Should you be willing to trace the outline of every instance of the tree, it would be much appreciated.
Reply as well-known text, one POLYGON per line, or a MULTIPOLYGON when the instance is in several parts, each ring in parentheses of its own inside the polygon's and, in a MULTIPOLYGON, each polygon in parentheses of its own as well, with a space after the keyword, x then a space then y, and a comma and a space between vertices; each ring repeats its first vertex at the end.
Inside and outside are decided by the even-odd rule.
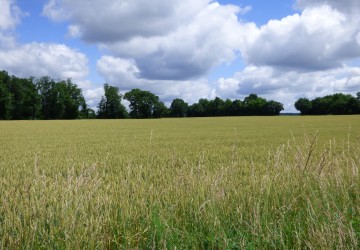
POLYGON ((208 112, 207 114, 209 102, 207 99, 202 98, 200 99, 199 99, 198 103, 195 103, 190 106, 189 105, 188 112, 188 116, 191 117, 203 117, 208 116, 208 112))
POLYGON ((188 108, 189 108, 187 103, 184 100, 177 98, 173 100, 170 107, 170 115, 173 117, 185 117, 187 114, 188 108))
POLYGON ((312 114, 319 115, 325 115, 330 113, 329 111, 329 107, 330 103, 329 98, 318 97, 311 101, 312 105, 312 114))
POLYGON ((229 100, 231 99, 226 99, 222 107, 222 111, 223 115, 227 116, 231 116, 233 111, 232 110, 233 101, 229 100))
POLYGON ((40 98, 36 86, 33 81, 33 78, 26 79, 24 78, 19 78, 15 76, 9 76, 6 71, 0 71, 0 119, 14 119, 18 120, 27 119, 35 119, 38 114, 40 107, 40 98))
POLYGON ((336 93, 336 94, 324 96, 325 97, 318 97, 312 100, 311 101, 305 98, 301 98, 295 102, 295 108, 301 112, 301 114, 324 115, 331 114, 335 115, 356 114, 360 114, 360 100, 358 97, 354 97, 348 94, 336 93))
POLYGON ((266 110, 266 105, 267 101, 263 98, 259 97, 255 94, 250 94, 249 96, 244 99, 245 110, 245 114, 248 115, 264 115, 267 113, 266 110))
POLYGON ((204 117, 209 115, 208 113, 209 109, 209 105, 210 101, 204 98, 200 98, 198 103, 199 105, 199 116, 203 116, 204 117))
POLYGON ((40 96, 38 93, 35 83, 33 82, 33 78, 26 79, 24 78, 18 78, 12 75, 11 79, 10 90, 14 99, 12 100, 13 110, 12 119, 22 120, 23 119, 34 119, 39 116, 40 108, 40 96))
POLYGON ((49 77, 41 77, 37 82, 37 87, 39 91, 41 98, 41 114, 43 119, 74 119, 79 118, 80 114, 80 109, 85 106, 86 106, 84 97, 83 97, 81 89, 78 88, 76 84, 72 83, 71 79, 64 81, 56 82, 49 77))
POLYGON ((209 101, 209 102, 206 109, 206 116, 222 116, 226 113, 224 109, 225 109, 225 103, 221 98, 217 97, 213 100, 209 101))
POLYGON ((356 98, 350 95, 345 95, 341 93, 338 93, 327 97, 329 100, 329 112, 332 114, 342 115, 355 113, 354 112, 353 108, 354 110, 353 104, 355 100, 356 103, 356 98))
POLYGON ((187 116, 192 117, 197 117, 202 115, 199 115, 203 113, 202 107, 197 103, 193 103, 195 104, 190 105, 188 108, 187 116))
POLYGON ((166 117, 168 116, 170 111, 169 110, 165 105, 164 103, 159 101, 160 102, 155 103, 153 113, 153 118, 157 118, 166 117))
POLYGON ((66 81, 62 81, 58 83, 57 84, 57 89, 59 96, 58 102, 62 104, 59 107, 59 109, 62 113, 62 117, 61 115, 60 119, 74 119, 79 118, 80 114, 80 110, 85 108, 85 111, 87 108, 86 103, 81 91, 82 90, 77 87, 77 85, 72 83, 73 82, 69 79, 66 81))
POLYGON ((10 77, 6 71, 0 71, 0 120, 4 120, 12 119, 12 115, 13 107, 12 103, 13 97, 9 90, 10 81, 10 77))
POLYGON ((159 101, 159 97, 152 93, 148 91, 144 91, 136 88, 124 94, 124 98, 130 102, 129 109, 130 107, 130 116, 133 118, 158 118, 163 116, 165 111, 164 107, 159 101))
POLYGON ((269 100, 265 105, 265 115, 279 115, 282 110, 284 110, 283 104, 280 103, 272 100, 269 100))
POLYGON ((301 115, 307 115, 311 114, 312 108, 312 104, 310 100, 306 98, 299 98, 295 103, 295 107, 299 112, 300 110, 301 115))
POLYGON ((230 114, 236 116, 244 115, 244 111, 245 107, 242 101, 240 100, 234 100, 232 103, 230 110, 230 114))
POLYGON ((57 102, 57 94, 54 89, 56 84, 54 80, 49 77, 43 77, 39 79, 38 78, 37 84, 36 82, 37 88, 41 97, 41 118, 44 119, 56 119, 57 113, 55 106, 57 102))
POLYGON ((122 101, 122 96, 119 92, 119 88, 117 87, 111 86, 107 84, 104 84, 104 90, 105 94, 101 99, 98 106, 98 118, 107 119, 112 119, 125 118, 127 117, 127 113, 126 109, 123 104, 122 106, 121 99, 122 101))
POLYGON ((283 109, 284 111, 283 104, 272 100, 268 101, 266 99, 259 97, 255 94, 251 94, 245 98, 243 102, 239 100, 232 101, 229 99, 224 100, 218 97, 213 100, 199 99, 199 102, 191 105, 188 110, 188 116, 192 117, 215 116, 227 116, 234 115, 232 116, 249 115, 279 115, 283 109))

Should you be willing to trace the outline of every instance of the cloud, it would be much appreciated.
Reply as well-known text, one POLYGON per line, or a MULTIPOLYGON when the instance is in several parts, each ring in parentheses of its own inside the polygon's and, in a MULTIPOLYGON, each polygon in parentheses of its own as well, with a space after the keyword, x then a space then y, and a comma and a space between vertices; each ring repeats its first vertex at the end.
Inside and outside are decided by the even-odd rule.
POLYGON ((106 82, 112 85, 118 86, 123 93, 134 88, 138 88, 150 91, 159 95, 162 101, 166 102, 170 102, 174 99, 179 97, 190 103, 196 102, 199 98, 209 98, 214 96, 214 90, 209 85, 206 79, 203 78, 190 81, 168 80, 151 80, 140 78, 138 69, 134 61, 108 56, 104 56, 97 62, 97 67, 99 74, 105 78, 106 82))
POLYGON ((107 42, 123 40, 138 36, 150 36, 166 34, 176 28, 180 23, 187 22, 187 20, 206 6, 210 0, 175 0, 171 1, 159 0, 139 0, 125 1, 117 0, 113 1, 99 0, 79 0, 75 1, 69 0, 50 0, 45 6, 43 10, 43 14, 56 21, 69 20, 74 24, 82 28, 83 35, 83 39, 90 42, 107 42))
POLYGON ((16 4, 14 0, 0 0, 0 7, 1 5, 0 12, 0 48, 7 49, 13 47, 16 43, 13 32, 17 25, 21 23, 21 19, 26 16, 28 15, 28 14, 22 11, 16 4))
POLYGON ((244 23, 238 20, 234 13, 240 12, 233 6, 224 6, 214 3, 209 5, 185 25, 166 35, 149 37, 141 36, 118 42, 103 44, 103 47, 113 54, 113 58, 102 58, 98 64, 98 70, 107 80, 112 81, 124 89, 128 89, 132 86, 153 90, 165 98, 183 97, 187 100, 197 101, 200 94, 195 98, 190 97, 199 92, 203 97, 242 98, 252 93, 283 102, 287 112, 295 111, 293 104, 296 99, 305 96, 311 98, 315 95, 324 95, 336 92, 353 93, 360 84, 360 72, 356 65, 352 67, 346 64, 360 57, 358 23, 353 16, 330 5, 320 4, 304 8, 301 13, 287 16, 279 20, 272 20, 259 28, 253 23, 244 23), (221 78, 213 88, 203 77, 210 68, 223 62, 232 61, 238 48, 246 63, 246 67, 231 78, 221 78), (105 68, 100 68, 106 61, 113 61, 105 68), (196 92, 190 86, 190 82, 195 82, 196 92), (191 91, 182 91, 190 87, 191 91), (208 21, 215 17, 214 21, 208 21))
POLYGON ((80 27, 76 25, 69 25, 68 30, 67 37, 73 38, 77 38, 81 37, 82 33, 80 27))
MULTIPOLYGON (((88 60, 86 55, 63 44, 47 43, 40 43, 36 42, 25 44, 18 44, 17 40, 16 27, 21 23, 21 19, 28 15, 19 8, 15 1, 11 0, 0 0, 0 69, 5 70, 11 74, 20 77, 28 77, 32 76, 38 78, 44 76, 49 76, 57 80, 61 80, 71 78, 78 86, 84 90, 84 95, 91 107, 95 107, 102 94, 102 89, 92 89, 93 85, 90 81, 86 79, 88 75, 88 60)), ((76 29, 73 29, 73 33, 76 34, 76 29)))
POLYGON ((246 64, 245 68, 239 71, 230 78, 222 78, 217 81, 216 95, 234 98, 243 98, 251 93, 255 93, 269 99, 273 99, 284 103, 286 112, 295 112, 294 103, 298 98, 303 97, 313 98, 339 92, 353 94, 359 90, 360 82, 360 69, 359 65, 360 49, 360 1, 354 1, 320 1, 299 0, 296 6, 302 9, 300 13, 287 16, 279 20, 271 20, 266 24, 260 27, 253 25, 247 25, 247 36, 241 35, 240 50, 246 64))
POLYGON ((4 31, 5 30, 10 30, 15 28, 17 24, 21 23, 21 18, 27 15, 27 13, 23 12, 16 4, 14 0, 0 0, 0 7, 1 5, 0 12, 0 30, 4 31))
POLYGON ((54 21, 59 22, 64 21, 71 17, 70 13, 63 8, 61 4, 61 1, 55 0, 49 0, 47 4, 44 6, 42 14, 50 18, 54 21))
POLYGON ((283 71, 274 67, 264 66, 247 66, 243 71, 238 72, 231 78, 223 78, 219 79, 216 94, 222 96, 227 96, 231 98, 243 98, 251 93, 255 93, 264 97, 282 102, 285 106, 287 112, 294 112, 295 108, 293 106, 295 101, 301 97, 313 98, 340 92, 345 93, 353 94, 358 91, 360 84, 360 67, 345 66, 341 68, 324 71, 305 72, 291 71, 283 71))
POLYGON ((87 89, 83 90, 83 94, 87 104, 89 107, 95 110, 97 110, 97 107, 100 100, 104 93, 103 87, 99 87, 97 88, 87 89))
MULTIPOLYGON (((242 98, 252 93, 283 102, 287 111, 294 111, 293 104, 295 99, 304 96, 311 98, 315 95, 330 94, 334 92, 352 93, 358 91, 360 84, 360 70, 359 66, 360 48, 360 2, 356 0, 297 0, 298 13, 287 16, 279 20, 271 20, 266 24, 261 26, 241 20, 241 15, 251 11, 251 6, 243 8, 232 5, 223 5, 211 0, 134 0, 130 1, 120 0, 107 1, 103 0, 48 0, 44 6, 42 14, 57 22, 64 22, 68 25, 67 36, 81 39, 87 43, 95 44, 106 54, 97 61, 96 71, 109 83, 120 87, 121 91, 137 88, 151 91, 160 96, 163 101, 168 102, 179 96, 191 104, 201 98, 211 98, 218 96, 225 98, 242 98), (238 71, 232 78, 221 78, 215 83, 207 81, 207 74, 217 66, 225 63, 241 61, 237 58, 240 54, 245 66, 239 65, 238 71)), ((74 78, 84 87, 84 94, 91 106, 95 107, 104 90, 98 87, 92 89, 92 85, 88 79, 88 64, 86 55, 65 45, 57 44, 35 43, 18 45, 14 35, 10 34, 20 22, 24 14, 12 0, 0 0, 0 67, 20 76, 36 76, 49 75, 56 78, 74 78)))
POLYGON ((174 32, 162 37, 135 39, 125 43, 106 46, 113 54, 121 56, 132 56, 135 60, 140 70, 140 76, 147 79, 160 80, 188 80, 203 76, 213 67, 222 63, 233 60, 239 47, 237 32, 241 32, 241 27, 235 14, 238 9, 233 6, 220 6, 217 2, 209 5, 196 16, 194 18, 192 22, 179 28, 174 32), (136 47, 140 47, 143 43, 146 49, 140 51, 135 54, 131 51, 136 51, 136 47))
POLYGON ((123 58, 130 58, 136 62, 141 78, 152 80, 185 80, 203 77, 211 68, 224 62, 232 60, 239 48, 238 34, 241 30, 241 25, 238 21, 236 14, 250 12, 250 7, 241 8, 233 5, 224 5, 208 0, 175 0, 171 1, 163 0, 148 1, 144 0, 122 1, 118 0, 110 2, 99 0, 80 0, 76 1, 64 0, 52 0, 44 7, 43 14, 54 20, 66 19, 70 21, 68 32, 69 36, 80 37, 85 41, 96 44, 110 52, 112 56, 123 58))
POLYGON ((317 7, 307 8, 300 14, 291 15, 280 20, 272 20, 254 32, 256 38, 245 43, 242 48, 242 53, 248 64, 260 66, 269 66, 280 67, 292 70, 300 70, 309 71, 324 70, 339 67, 347 60, 360 57, 360 48, 357 37, 359 33, 358 22, 353 22, 350 17, 326 5, 322 5, 317 7))
POLYGON ((236 33, 240 31, 241 27, 235 14, 238 9, 233 6, 220 6, 217 2, 209 5, 194 18, 191 23, 182 26, 172 33, 166 36, 146 38, 142 37, 132 39, 127 42, 122 42, 114 44, 110 44, 106 46, 114 55, 122 56, 126 56, 134 58, 140 70, 140 74, 142 78, 157 80, 186 80, 204 76, 212 67, 226 61, 230 61, 234 58, 239 46, 238 38, 236 33))
POLYGON ((97 69, 99 73, 105 78, 107 82, 116 84, 126 89, 130 89, 136 85, 139 72, 139 70, 134 61, 125 59, 117 58, 110 56, 103 56, 97 63, 97 69))
POLYGON ((338 10, 342 12, 354 13, 359 13, 360 9, 360 2, 357 0, 340 0, 342 1, 336 0, 297 0, 296 5, 298 8, 303 9, 311 7, 317 7, 321 5, 327 5, 338 10))
POLYGON ((64 45, 58 44, 36 43, 20 45, 10 50, 0 50, 0 68, 5 69, 11 73, 21 77, 25 77, 34 76, 34 77, 49 76, 62 79, 70 78, 77 79, 83 79, 88 75, 87 61, 87 57, 83 54, 64 45))
POLYGON ((84 80, 88 73, 87 63, 87 57, 83 54, 62 44, 35 43, 37 42, 26 44, 18 44, 14 34, 11 33, 16 29, 16 27, 27 14, 21 10, 13 0, 0 0, 1 7, 0 12, 0 68, 6 70, 10 73, 22 77, 28 77, 32 76, 36 77, 47 76, 55 77, 60 79, 69 78, 80 80, 85 84, 84 80))

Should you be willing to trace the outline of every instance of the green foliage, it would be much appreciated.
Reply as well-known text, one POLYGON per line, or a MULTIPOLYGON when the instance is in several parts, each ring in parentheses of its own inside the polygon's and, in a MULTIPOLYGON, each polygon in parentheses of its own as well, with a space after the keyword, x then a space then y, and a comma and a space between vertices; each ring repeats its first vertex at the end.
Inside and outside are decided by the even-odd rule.
POLYGON ((169 115, 169 110, 165 105, 163 102, 159 101, 154 104, 153 114, 153 118, 157 118, 168 117, 169 115))
POLYGON ((295 103, 295 108, 300 111, 302 115, 325 115, 330 114, 335 115, 358 114, 360 114, 360 103, 359 92, 356 98, 351 95, 347 95, 340 93, 336 93, 336 94, 324 96, 325 97, 318 97, 310 101, 309 99, 303 98, 298 99, 295 103))
POLYGON ((105 96, 102 97, 100 102, 99 103, 98 108, 98 112, 97 117, 103 119, 111 119, 126 118, 128 115, 126 109, 122 103, 121 104, 122 96, 119 92, 119 88, 117 87, 111 86, 107 84, 104 84, 104 88, 105 96))
POLYGON ((21 78, 14 76, 9 76, 6 71, 0 71, 0 119, 26 120, 33 119, 65 119, 88 118, 87 106, 81 90, 69 79, 66 81, 55 81, 49 77, 43 77, 37 80, 33 78, 21 78))
POLYGON ((158 118, 162 117, 167 114, 167 109, 163 103, 159 101, 159 97, 152 93, 148 91, 144 91, 139 89, 133 89, 125 94, 123 98, 130 102, 129 109, 130 107, 130 117, 138 119, 145 118, 158 118))
POLYGON ((266 116, 279 115, 282 110, 284 109, 282 104, 278 102, 272 100, 268 101, 266 99, 259 97, 255 94, 251 94, 245 98, 243 102, 239 100, 232 101, 228 99, 225 101, 218 97, 217 96, 214 100, 200 99, 198 103, 191 105, 188 110, 188 116, 195 117, 227 116, 243 116, 245 115, 252 116, 256 115, 261 116, 266 116))
POLYGON ((299 111, 300 111, 302 115, 307 115, 311 113, 312 107, 312 103, 309 99, 305 98, 299 98, 295 103, 295 108, 299 111))
POLYGON ((0 71, 0 119, 12 119, 16 120, 29 119, 34 119, 38 116, 40 108, 40 97, 38 93, 35 85, 33 82, 33 78, 27 79, 22 78, 18 78, 14 76, 9 76, 6 71, 0 71))
POLYGON ((41 108, 42 118, 47 120, 50 119, 76 119, 81 115, 80 108, 83 108, 83 113, 87 109, 84 97, 83 98, 81 90, 70 80, 57 82, 52 79, 48 77, 42 77, 37 81, 37 85, 41 98, 41 108))
POLYGON ((11 78, 10 92, 12 93, 12 107, 13 105, 12 119, 18 120, 23 119, 35 119, 39 109, 39 96, 36 89, 36 86, 33 84, 32 79, 24 79, 13 77, 11 78))
POLYGON ((10 82, 10 78, 7 73, 6 71, 1 71, 0 74, 0 120, 4 120, 10 119, 12 118, 13 104, 13 96, 10 92, 9 90, 10 82))
POLYGON ((184 100, 177 98, 173 100, 170 107, 170 113, 171 117, 187 117, 188 105, 184 100))

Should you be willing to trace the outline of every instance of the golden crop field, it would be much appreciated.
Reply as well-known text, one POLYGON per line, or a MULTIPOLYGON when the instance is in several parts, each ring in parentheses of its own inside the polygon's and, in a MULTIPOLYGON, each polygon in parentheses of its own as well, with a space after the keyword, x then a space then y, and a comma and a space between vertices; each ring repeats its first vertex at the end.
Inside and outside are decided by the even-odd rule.
POLYGON ((279 117, 245 117, 132 120, 23 121, 0 121, 0 249, 27 248, 31 249, 128 248, 210 249, 255 248, 275 248, 358 249, 360 245, 360 116, 279 117))

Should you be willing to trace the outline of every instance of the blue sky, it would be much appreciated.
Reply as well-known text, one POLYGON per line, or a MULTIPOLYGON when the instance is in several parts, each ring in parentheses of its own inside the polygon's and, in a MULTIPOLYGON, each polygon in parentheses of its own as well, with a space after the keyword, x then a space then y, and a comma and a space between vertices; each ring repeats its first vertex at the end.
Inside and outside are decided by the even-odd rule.
POLYGON ((71 78, 82 88, 89 105, 95 108, 103 92, 102 86, 106 82, 119 87, 122 93, 134 88, 149 90, 158 95, 167 105, 174 98, 182 98, 191 104, 201 98, 220 98, 242 99, 251 93, 282 102, 286 112, 295 112, 293 105, 298 97, 312 98, 338 92, 354 94, 360 90, 360 69, 359 65, 360 47, 360 0, 345 0, 340 3, 335 0, 280 0, 274 1, 252 0, 225 0, 221 1, 201 0, 134 0, 130 1, 122 0, 0 0, 0 68, 12 74, 23 77, 48 75, 57 79, 71 78))

